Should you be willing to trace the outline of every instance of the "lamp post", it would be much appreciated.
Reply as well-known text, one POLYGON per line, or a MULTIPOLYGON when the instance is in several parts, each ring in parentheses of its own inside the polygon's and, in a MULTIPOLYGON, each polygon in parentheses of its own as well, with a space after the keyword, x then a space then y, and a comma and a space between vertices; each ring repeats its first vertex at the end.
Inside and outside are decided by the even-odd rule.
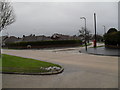
POLYGON ((80 17, 80 19, 84 19, 85 23, 85 48, 87 52, 87 48, 86 37, 86 18, 84 17, 80 17))

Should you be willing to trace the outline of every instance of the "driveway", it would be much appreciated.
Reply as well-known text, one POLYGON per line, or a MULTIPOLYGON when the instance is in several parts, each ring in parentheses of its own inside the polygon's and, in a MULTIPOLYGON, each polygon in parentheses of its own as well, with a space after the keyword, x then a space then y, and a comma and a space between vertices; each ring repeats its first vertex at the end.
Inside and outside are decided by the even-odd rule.
POLYGON ((63 73, 56 75, 43 75, 45 76, 37 75, 23 75, 7 74, 3 74, 3 88, 117 88, 118 86, 118 57, 108 56, 101 56, 85 54, 81 53, 76 53, 75 51, 78 49, 76 49, 72 52, 74 53, 68 52, 63 51, 65 50, 60 51, 54 50, 2 50, 2 53, 13 55, 30 58, 51 62, 59 64, 65 68, 63 69, 65 69, 63 73))

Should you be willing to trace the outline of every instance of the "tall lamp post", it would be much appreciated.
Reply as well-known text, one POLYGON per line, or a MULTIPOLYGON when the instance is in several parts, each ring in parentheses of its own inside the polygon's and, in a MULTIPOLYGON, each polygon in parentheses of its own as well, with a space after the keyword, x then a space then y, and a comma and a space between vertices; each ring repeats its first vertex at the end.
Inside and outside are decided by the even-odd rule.
POLYGON ((85 48, 87 52, 87 48, 86 37, 86 18, 84 17, 80 17, 80 19, 84 19, 85 23, 85 48))

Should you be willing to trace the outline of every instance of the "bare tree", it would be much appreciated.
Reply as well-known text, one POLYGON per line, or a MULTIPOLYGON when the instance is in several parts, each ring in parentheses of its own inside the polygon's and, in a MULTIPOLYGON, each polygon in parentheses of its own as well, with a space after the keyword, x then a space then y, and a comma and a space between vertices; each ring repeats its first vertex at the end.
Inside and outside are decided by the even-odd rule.
MULTIPOLYGON (((84 41, 85 39, 85 29, 86 28, 82 27, 81 28, 79 31, 79 35, 84 41)), ((86 30, 86 39, 89 43, 90 35, 90 31, 88 30, 86 30)))
POLYGON ((1 0, 0 3, 0 32, 8 25, 12 24, 15 20, 15 16, 13 12, 13 7, 12 9, 11 3, 4 0, 1 0))

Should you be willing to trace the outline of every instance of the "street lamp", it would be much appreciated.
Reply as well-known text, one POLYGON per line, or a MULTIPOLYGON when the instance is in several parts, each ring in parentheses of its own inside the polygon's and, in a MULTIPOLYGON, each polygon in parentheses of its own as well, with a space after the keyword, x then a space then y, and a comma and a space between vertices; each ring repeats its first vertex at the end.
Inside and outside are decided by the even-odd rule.
POLYGON ((80 19, 84 19, 85 21, 85 48, 87 52, 87 48, 86 37, 86 18, 84 17, 80 17, 80 19))

